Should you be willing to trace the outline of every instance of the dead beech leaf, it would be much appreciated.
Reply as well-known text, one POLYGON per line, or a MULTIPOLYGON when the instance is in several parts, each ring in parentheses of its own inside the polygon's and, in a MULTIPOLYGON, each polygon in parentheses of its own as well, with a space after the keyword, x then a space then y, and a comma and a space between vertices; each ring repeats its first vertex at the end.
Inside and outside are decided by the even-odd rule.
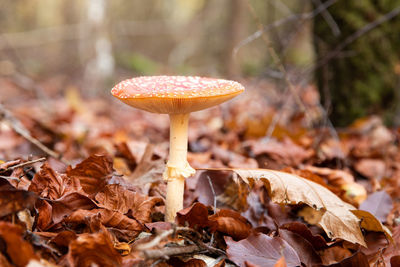
POLYGON ((249 222, 242 216, 237 212, 232 210, 222 209, 215 214, 208 217, 209 221, 208 223, 212 232, 218 231, 231 236, 235 240, 240 240, 245 238, 249 236, 252 228, 249 222))
POLYGON ((337 263, 331 264, 327 266, 332 267, 347 267, 351 266, 358 267, 369 267, 370 265, 366 256, 366 255, 359 251, 348 257, 346 258, 337 263))
POLYGON ((270 237, 264 234, 260 234, 256 235, 251 235, 245 239, 237 242, 233 241, 231 237, 224 237, 227 244, 227 254, 228 258, 238 265, 244 267, 246 262, 260 266, 273 266, 283 256, 286 260, 287 267, 296 266, 300 266, 301 264, 300 260, 295 250, 284 240, 278 237, 270 237))
POLYGON ((0 193, 0 217, 7 216, 5 215, 13 214, 17 212, 25 209, 29 209, 33 206, 36 201, 38 197, 35 193, 23 190, 2 190, 0 193))
POLYGON ((295 221, 296 222, 291 222, 283 225, 279 228, 288 230, 299 235, 311 243, 316 250, 319 250, 323 248, 327 247, 327 243, 321 235, 314 235, 310 229, 303 223, 295 221))
POLYGON ((70 243, 78 237, 76 233, 72 231, 66 230, 59 233, 54 237, 50 240, 50 243, 56 244, 57 246, 62 247, 68 247, 70 243))
POLYGON ((98 232, 100 233, 88 234, 89 233, 82 234, 75 240, 72 241, 69 246, 69 251, 67 255, 68 262, 71 267, 84 267, 99 266, 110 267, 121 266, 122 262, 122 257, 114 248, 112 240, 106 232, 98 232))
POLYGON ((366 246, 365 241, 359 226, 359 219, 350 211, 356 209, 351 205, 344 202, 338 197, 326 188, 313 182, 295 175, 282 172, 264 169, 244 170, 246 169, 232 169, 237 174, 247 183, 251 184, 258 180, 263 181, 269 192, 272 201, 282 204, 295 204, 304 203, 316 210, 321 210, 325 211, 318 224, 322 227, 331 239, 339 238, 353 243, 357 243, 366 246))
POLYGON ((100 192, 96 194, 95 198, 99 206, 110 210, 117 211, 123 214, 127 214, 131 210, 130 215, 136 219, 143 223, 151 222, 151 214, 155 205, 164 201, 160 198, 156 197, 149 197, 126 189, 122 186, 117 184, 112 184, 104 187, 100 192))
POLYGON ((194 229, 202 228, 208 226, 208 211, 207 207, 203 204, 198 202, 195 203, 189 207, 179 211, 176 218, 178 222, 178 224, 185 226, 187 223, 189 227, 190 227, 194 229))
POLYGON ((36 202, 35 206, 38 211, 38 228, 42 230, 48 229, 54 225, 61 222, 65 217, 69 215, 73 212, 80 209, 92 209, 97 207, 95 203, 91 199, 84 195, 80 193, 75 192, 65 195, 59 199, 53 200, 48 200, 40 199, 36 202))
POLYGON ((81 191, 82 189, 80 185, 79 180, 72 178, 68 177, 64 174, 60 174, 51 168, 48 163, 44 163, 41 168, 41 169, 34 177, 28 190, 39 194, 42 197, 48 198, 54 200, 59 198, 69 193, 81 191))
POLYGON ((361 219, 361 227, 369 231, 379 232, 383 232, 390 241, 393 242, 392 234, 391 233, 389 229, 380 222, 377 218, 367 211, 361 210, 353 210, 352 212, 359 218, 361 219))
POLYGON ((302 263, 306 266, 313 266, 318 265, 322 263, 320 257, 309 242, 301 236, 288 230, 283 229, 279 229, 279 236, 287 242, 289 243, 289 245, 295 249, 302 263))
POLYGON ((80 163, 74 168, 72 168, 69 166, 66 172, 67 176, 74 178, 78 178, 84 191, 89 194, 93 194, 98 192, 100 190, 105 186, 113 171, 113 162, 111 157, 103 155, 92 155, 80 163))
POLYGON ((31 259, 38 259, 34 252, 33 248, 30 243, 24 240, 22 236, 24 231, 22 227, 18 225, 6 222, 0 221, 0 239, 6 244, 2 244, 2 253, 5 253, 12 264, 19 267, 19 266, 23 267, 27 265, 31 259))
POLYGON ((107 227, 111 227, 116 228, 122 230, 128 230, 136 233, 134 234, 139 234, 143 229, 142 225, 135 220, 128 217, 118 212, 104 209, 82 210, 82 209, 74 212, 68 217, 64 221, 68 223, 84 223, 91 217, 100 214, 100 220, 103 225, 107 227))
POLYGON ((274 266, 275 267, 287 267, 287 265, 284 257, 282 256, 276 263, 274 266))
POLYGON ((381 192, 375 192, 369 195, 367 199, 362 203, 361 204, 359 208, 360 210, 364 210, 369 212, 382 222, 386 222, 388 216, 393 207, 393 202, 390 196, 384 191, 379 191, 381 192))

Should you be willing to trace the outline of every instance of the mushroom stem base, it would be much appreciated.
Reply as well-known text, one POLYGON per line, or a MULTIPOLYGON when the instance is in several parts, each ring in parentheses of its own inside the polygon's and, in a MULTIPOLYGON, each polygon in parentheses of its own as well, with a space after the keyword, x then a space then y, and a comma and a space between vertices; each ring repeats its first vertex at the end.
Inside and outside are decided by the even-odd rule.
POLYGON ((174 179, 170 179, 168 182, 167 187, 166 200, 165 221, 168 222, 173 222, 175 221, 176 213, 182 209, 183 209, 183 202, 184 190, 185 178, 176 178, 174 179))

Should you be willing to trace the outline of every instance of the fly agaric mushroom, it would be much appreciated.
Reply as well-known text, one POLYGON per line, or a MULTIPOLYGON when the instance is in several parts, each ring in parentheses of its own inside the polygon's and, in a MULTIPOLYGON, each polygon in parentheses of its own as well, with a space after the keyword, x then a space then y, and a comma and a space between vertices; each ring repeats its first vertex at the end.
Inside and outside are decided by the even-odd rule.
POLYGON ((189 177, 195 174, 195 170, 190 166, 187 160, 188 134, 188 121, 190 113, 211 107, 217 105, 230 99, 243 92, 245 88, 237 82, 220 79, 198 77, 174 76, 145 76, 122 81, 113 88, 111 92, 116 98, 133 107, 154 113, 169 114, 170 120, 170 150, 169 157, 163 177, 167 181, 166 208, 166 221, 173 222, 177 212, 183 208, 183 199, 185 178, 189 177))

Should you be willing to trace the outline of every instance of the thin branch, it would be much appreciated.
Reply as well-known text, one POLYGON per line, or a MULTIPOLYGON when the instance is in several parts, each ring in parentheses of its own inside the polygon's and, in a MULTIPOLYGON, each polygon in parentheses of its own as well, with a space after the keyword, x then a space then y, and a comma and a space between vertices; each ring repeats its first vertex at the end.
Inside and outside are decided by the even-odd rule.
POLYGON ((325 64, 335 57, 346 47, 368 32, 382 24, 392 19, 400 14, 400 6, 398 6, 389 12, 372 22, 367 24, 363 27, 349 36, 333 50, 330 52, 323 58, 313 66, 309 68, 306 72, 309 73, 314 71, 318 68, 325 64))
POLYGON ((145 258, 148 259, 159 259, 161 258, 166 259, 170 257, 170 256, 174 256, 190 254, 197 253, 203 251, 203 249, 201 249, 196 245, 189 245, 187 246, 167 247, 166 247, 159 249, 151 250, 147 250, 142 252, 145 258))
POLYGON ((39 162, 45 161, 47 159, 44 157, 37 159, 21 163, 7 168, 2 170, 3 169, 0 169, 0 173, 3 173, 8 171, 13 170, 17 168, 23 167, 29 165, 39 162))
POLYGON ((169 236, 175 232, 175 229, 171 229, 166 231, 165 231, 158 235, 157 235, 149 242, 135 246, 135 249, 138 250, 144 251, 154 247, 160 244, 161 241, 169 236))
POLYGON ((267 46, 267 48, 271 56, 273 63, 278 67, 279 71, 283 74, 285 83, 287 87, 291 92, 297 105, 299 106, 300 110, 304 113, 307 120, 307 124, 311 124, 311 117, 303 103, 301 99, 297 93, 294 86, 290 80, 287 73, 284 65, 273 47, 271 43, 266 35, 264 29, 263 31, 263 26, 258 17, 253 7, 249 1, 250 0, 247 0, 248 7, 251 13, 257 22, 261 32, 261 36, 267 46))
MULTIPOLYGON (((321 12, 321 14, 324 19, 330 28, 332 32, 335 37, 339 36, 341 33, 340 29, 336 22, 333 18, 331 14, 329 13, 328 9, 323 9, 321 12)), ((321 0, 312 0, 315 5, 321 6, 322 4, 321 0)))
POLYGON ((290 22, 296 21, 300 19, 305 20, 311 19, 313 18, 325 10, 330 6, 337 2, 339 0, 329 0, 311 12, 304 13, 300 14, 294 14, 282 19, 275 21, 272 23, 263 27, 249 36, 243 40, 237 45, 233 51, 234 56, 236 55, 240 48, 246 45, 259 38, 265 33, 269 31, 274 28, 279 27, 286 24, 290 22))
POLYGON ((43 144, 37 139, 33 137, 30 133, 14 115, 2 105, 0 103, 0 120, 1 120, 8 124, 13 130, 33 144, 45 153, 50 156, 54 158, 58 159, 67 165, 70 165, 70 163, 64 159, 63 159, 61 155, 54 151, 50 149, 43 144))

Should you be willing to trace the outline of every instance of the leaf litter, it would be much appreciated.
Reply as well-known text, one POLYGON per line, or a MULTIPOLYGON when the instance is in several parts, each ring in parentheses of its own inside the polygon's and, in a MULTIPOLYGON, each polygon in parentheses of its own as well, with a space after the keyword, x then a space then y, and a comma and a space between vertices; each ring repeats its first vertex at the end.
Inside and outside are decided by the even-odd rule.
MULTIPOLYGON (((331 129, 321 128, 308 129, 299 111, 290 108, 280 115, 281 119, 271 135, 266 138, 272 117, 280 111, 262 97, 254 97, 258 93, 254 90, 251 97, 246 96, 226 105, 223 112, 217 108, 193 114, 190 130, 188 157, 191 165, 199 169, 197 175, 186 180, 185 209, 178 212, 175 224, 163 222, 164 216, 165 183, 161 177, 168 151, 168 122, 165 117, 124 108, 103 99, 84 100, 77 94, 73 103, 67 98, 54 99, 51 104, 55 112, 49 112, 31 99, 27 103, 7 109, 7 116, 2 116, 0 133, 0 266, 89 266, 187 266, 330 266, 389 266, 399 261, 400 206, 399 202, 400 168, 399 129, 387 129, 378 117, 365 118, 339 133, 340 139, 328 134, 331 129), (53 157, 14 130, 16 125, 54 152, 53 157), (216 120, 224 114, 224 121, 216 120)), ((316 88, 306 87, 312 93, 316 88)))

